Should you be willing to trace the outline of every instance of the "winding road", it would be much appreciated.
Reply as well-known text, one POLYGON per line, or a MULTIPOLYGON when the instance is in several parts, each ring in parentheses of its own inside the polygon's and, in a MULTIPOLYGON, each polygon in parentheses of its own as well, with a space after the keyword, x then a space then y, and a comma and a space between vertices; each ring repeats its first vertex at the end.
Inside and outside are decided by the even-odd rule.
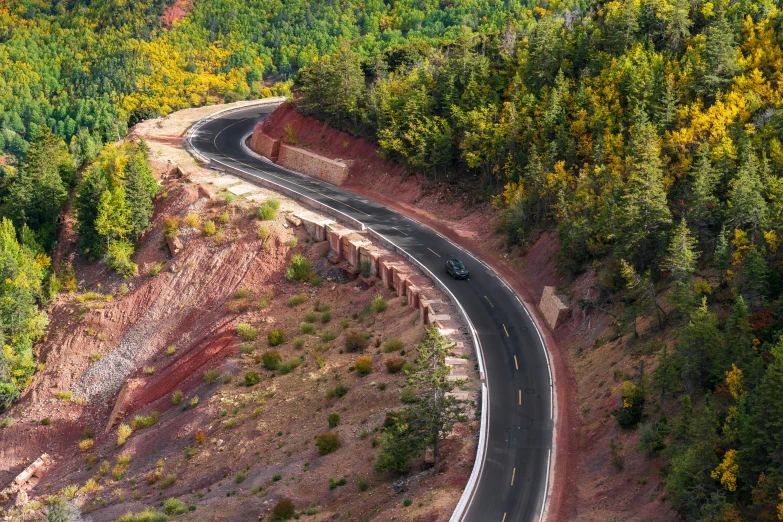
POLYGON ((477 456, 478 473, 475 487, 469 488, 464 497, 466 507, 452 515, 453 522, 526 522, 542 520, 547 496, 554 426, 552 375, 542 337, 521 301, 498 276, 472 255, 430 229, 382 205, 316 179, 292 173, 260 159, 247 151, 243 143, 256 124, 276 107, 267 105, 251 107, 219 115, 197 127, 190 137, 190 145, 202 156, 241 170, 254 177, 263 178, 301 193, 360 221, 409 253, 440 279, 461 304, 477 333, 484 360, 484 375, 489 404, 485 451, 477 456), (470 280, 456 282, 445 274, 444 265, 448 257, 460 258, 470 270, 470 280))

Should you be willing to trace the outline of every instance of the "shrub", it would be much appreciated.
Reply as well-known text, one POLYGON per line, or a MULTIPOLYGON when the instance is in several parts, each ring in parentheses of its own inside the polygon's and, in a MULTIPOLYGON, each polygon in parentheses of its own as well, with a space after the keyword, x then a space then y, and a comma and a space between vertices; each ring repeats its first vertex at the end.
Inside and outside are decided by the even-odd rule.
POLYGON ((180 222, 180 218, 177 216, 166 216, 164 222, 163 233, 165 237, 172 238, 176 236, 179 228, 180 222))
POLYGON ((214 384, 219 377, 220 373, 217 369, 210 369, 212 370, 207 370, 203 372, 203 376, 204 380, 207 384, 214 384))
POLYGON ((310 313, 306 313, 304 317, 304 321, 308 323, 313 323, 315 322, 317 318, 317 314, 313 312, 308 312, 310 313))
POLYGON ((257 305, 258 309, 264 309, 268 307, 273 299, 274 295, 272 291, 265 291, 259 299, 257 305))
POLYGON ((328 424, 330 428, 334 428, 339 425, 340 421, 340 415, 336 413, 330 413, 328 416, 328 424))
POLYGON ((151 366, 145 366, 143 369, 144 374, 149 375, 149 376, 154 375, 155 371, 155 368, 151 366))
POLYGON ((393 338, 389 339, 383 343, 383 352, 389 353, 402 350, 404 347, 404 343, 399 339, 393 338))
POLYGON ((380 313, 384 311, 388 308, 388 304, 382 295, 383 294, 378 293, 373 300, 370 305, 372 310, 377 313, 380 313))
POLYGON ((245 354, 249 354, 253 352, 255 348, 252 344, 248 343, 244 343, 239 346, 239 349, 240 353, 245 354))
POLYGON ((294 357, 284 362, 279 365, 279 373, 284 375, 290 373, 300 365, 302 361, 302 359, 298 357, 294 357))
POLYGON ((314 325, 310 323, 305 322, 301 322, 303 323, 300 323, 300 330, 302 334, 314 334, 315 330, 314 325))
POLYGON ((348 392, 349 388, 341 384, 329 389, 326 394, 327 398, 341 397, 345 396, 348 392))
POLYGON ((265 224, 260 224, 257 229, 257 238, 261 240, 264 244, 271 235, 271 230, 269 226, 265 224))
POLYGON ((79 449, 82 451, 87 451, 93 448, 94 446, 94 440, 91 438, 87 439, 85 439, 80 441, 78 444, 79 449))
POLYGON ((198 396, 194 396, 189 402, 189 406, 190 408, 194 408, 198 405, 200 401, 198 396))
POLYGON ((279 329, 273 329, 268 332, 268 344, 273 347, 281 345, 285 339, 285 334, 283 330, 279 329))
POLYGON ((133 245, 129 241, 121 240, 116 240, 109 243, 107 251, 107 258, 109 266, 121 275, 126 278, 133 276, 137 273, 138 267, 130 258, 134 251, 133 245))
POLYGON ((279 352, 275 350, 271 350, 265 352, 262 356, 262 360, 263 366, 267 369, 271 371, 277 370, 282 360, 282 358, 279 352))
POLYGON ((296 248, 296 247, 298 244, 298 239, 295 237, 290 237, 287 241, 287 246, 288 244, 289 248, 296 248))
POLYGON ((325 455, 333 452, 340 448, 341 444, 339 437, 335 432, 325 432, 320 434, 316 438, 316 445, 319 455, 325 455))
POLYGON ((47 417, 45 418, 43 418, 40 422, 41 425, 45 426, 49 426, 51 423, 51 419, 47 417))
POLYGON ((177 480, 177 476, 176 473, 171 473, 167 475, 161 480, 161 481, 160 485, 161 489, 165 489, 169 487, 174 484, 177 480))
POLYGON ((150 270, 149 274, 152 278, 153 277, 159 274, 164 266, 164 262, 160 262, 153 265, 153 266, 150 270))
POLYGON ((301 350, 304 347, 305 343, 305 339, 300 337, 297 337, 294 341, 294 346, 297 350, 301 350))
POLYGON ((407 507, 411 505, 412 504, 412 500, 408 498, 406 498, 403 503, 404 506, 407 507))
POLYGON ((364 479, 360 477, 357 477, 357 489, 361 492, 365 492, 368 488, 368 482, 364 479))
POLYGON ((264 202, 264 205, 268 206, 268 207, 273 209, 276 211, 280 209, 281 203, 279 199, 274 198, 270 198, 264 202))
POLYGON ((400 400, 405 404, 412 404, 418 401, 418 397, 413 389, 409 388, 402 389, 400 396, 400 400))
POLYGON ((362 333, 353 330, 346 333, 345 343, 345 347, 346 351, 350 353, 359 352, 363 351, 367 347, 368 341, 367 337, 362 333))
POLYGON ((372 370, 372 360, 366 356, 362 356, 357 359, 355 364, 355 368, 358 374, 362 376, 368 375, 372 370))
POLYGON ((616 417, 619 426, 624 429, 630 429, 636 426, 641 419, 645 398, 644 388, 635 385, 630 381, 624 381, 621 387, 621 391, 622 407, 611 413, 616 417))
POLYGON ((112 475, 114 479, 120 481, 127 471, 132 457, 126 455, 119 457, 115 466, 112 470, 112 475))
POLYGON ((292 257, 286 272, 285 276, 288 281, 311 282, 311 283, 315 281, 315 274, 312 269, 310 262, 307 258, 299 254, 294 254, 292 257))
POLYGON ((169 518, 164 514, 160 513, 151 508, 147 508, 138 513, 128 512, 118 518, 117 517, 117 522, 166 522, 169 518))
POLYGON ((321 317, 320 318, 322 323, 327 323, 331 320, 332 316, 331 311, 327 310, 321 313, 321 317))
POLYGON ((220 224, 227 224, 230 218, 229 212, 226 209, 224 212, 219 215, 217 219, 220 224))
POLYGON ((295 516, 295 507, 292 501, 286 498, 281 498, 277 503, 272 510, 272 518, 275 520, 287 520, 295 516))
POLYGON ((320 336, 320 340, 324 343, 327 343, 333 340, 337 337, 336 333, 331 330, 326 329, 322 332, 320 336))
POLYGON ((362 261, 360 264, 360 272, 363 277, 367 278, 371 276, 371 272, 372 266, 370 262, 368 261, 362 261))
POLYGON ((236 330, 237 334, 243 341, 248 342, 255 341, 258 335, 259 331, 255 328, 250 325, 245 323, 240 323, 242 324, 237 325, 236 330))
POLYGON ((246 372, 244 378, 246 387, 247 386, 253 386, 259 383, 261 381, 257 372, 246 372))
POLYGON ((147 428, 153 425, 158 421, 160 417, 160 413, 156 411, 152 411, 149 415, 145 416, 135 416, 131 423, 131 428, 135 430, 147 428))
POLYGON ((338 488, 336 487, 344 486, 347 482, 345 478, 340 478, 340 479, 336 481, 332 478, 330 478, 329 485, 329 489, 332 490, 338 488))
POLYGON ((177 349, 176 346, 172 345, 171 345, 166 348, 166 354, 170 356, 175 354, 177 349))
POLYGON ((306 295, 302 294, 298 294, 293 296, 289 299, 287 303, 289 307, 294 307, 298 306, 303 303, 306 302, 307 298, 306 295))
POLYGON ((282 479, 282 475, 278 473, 273 476, 272 479, 273 482, 277 482, 281 480, 282 479))
POLYGON ((267 221, 275 219, 277 214, 277 209, 267 201, 259 207, 258 212, 258 219, 267 221))
POLYGON ((402 371, 407 374, 409 374, 415 371, 415 365, 414 363, 410 361, 406 361, 403 365, 402 367, 402 371))
POLYGON ((207 237, 214 236, 217 231, 217 228, 214 222, 208 219, 203 225, 202 230, 202 234, 207 237))
POLYGON ((195 213, 188 213, 184 219, 183 222, 185 225, 193 228, 197 228, 200 222, 199 214, 195 213))
POLYGON ((125 443, 132 433, 132 429, 129 425, 125 424, 121 424, 118 429, 117 436, 117 446, 121 446, 125 444, 125 443))
POLYGON ((240 483, 244 482, 246 479, 246 474, 243 470, 243 472, 239 472, 235 477, 235 483, 239 484, 240 483))
POLYGON ((62 401, 69 401, 72 397, 72 392, 68 391, 63 391, 59 390, 54 393, 55 398, 62 401))
POLYGON ((164 502, 163 509, 166 514, 173 515, 179 515, 187 512, 187 505, 179 499, 174 498, 170 498, 164 502))
POLYGON ((385 362, 386 367, 388 372, 392 374, 397 373, 401 370, 406 361, 404 358, 398 355, 394 355, 387 358, 385 362))

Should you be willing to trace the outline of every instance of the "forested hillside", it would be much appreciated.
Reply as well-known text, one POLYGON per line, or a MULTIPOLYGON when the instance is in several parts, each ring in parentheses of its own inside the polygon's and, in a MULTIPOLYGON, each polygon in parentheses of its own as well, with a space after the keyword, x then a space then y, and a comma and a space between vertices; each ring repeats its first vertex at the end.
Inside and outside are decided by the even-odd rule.
POLYGON ((590 267, 597 269, 602 294, 582 307, 617 311, 621 325, 636 336, 636 317, 653 317, 657 328, 643 335, 677 339, 658 352, 659 363, 651 374, 622 386, 623 404, 615 414, 621 428, 641 430, 641 450, 665 459, 666 488, 687 521, 783 520, 783 183, 781 92, 783 15, 772 0, 481 1, 369 1, 202 0, 169 30, 160 27, 160 16, 169 4, 161 0, 72 2, 0 0, 0 151, 2 158, 0 249, 3 277, 0 293, 3 345, 0 361, 0 408, 17 397, 36 367, 32 347, 46 329, 45 302, 71 282, 67 270, 53 278, 50 257, 62 208, 73 193, 83 254, 92 259, 106 258, 122 275, 134 274, 133 243, 146 228, 157 186, 151 178, 144 144, 102 147, 124 136, 130 124, 185 107, 289 92, 294 76, 298 109, 378 144, 387 156, 435 180, 454 183, 497 206, 510 246, 527 245, 541 230, 555 230, 561 245, 559 264, 564 273, 575 275, 590 267))
POLYGON ((479 31, 499 31, 511 20, 533 20, 521 2, 504 4, 471 0, 443 6, 436 2, 337 2, 208 0, 197 2, 192 12, 168 30, 161 27, 160 16, 170 4, 165 0, 146 0, 131 3, 115 0, 61 2, 57 1, 0 0, 0 193, 4 235, 4 285, 0 292, 4 346, 0 360, 0 409, 17 398, 36 369, 33 345, 45 333, 46 315, 40 309, 61 290, 74 288, 66 267, 54 274, 49 255, 56 240, 61 210, 73 191, 82 253, 92 260, 104 259, 123 276, 135 274, 134 243, 147 227, 157 186, 151 176, 145 146, 102 147, 125 136, 129 127, 142 119, 164 115, 181 108, 289 92, 289 74, 339 50, 341 43, 354 41, 363 56, 371 56, 393 47, 425 41, 435 45, 460 33, 463 26, 479 31))
POLYGON ((782 297, 783 153, 781 146, 782 15, 773 2, 650 0, 595 2, 567 11, 533 9, 534 24, 509 23, 499 32, 477 33, 466 29, 438 44, 423 42, 366 55, 347 45, 299 73, 296 87, 299 109, 355 134, 375 140, 386 155, 436 180, 451 182, 491 200, 503 216, 500 225, 511 245, 526 245, 541 231, 554 228, 560 241, 559 261, 562 272, 575 275, 590 267, 597 269, 602 296, 580 305, 588 309, 614 310, 622 327, 634 338, 637 317, 652 317, 655 325, 646 340, 675 339, 674 343, 656 342, 659 362, 653 372, 621 386, 622 405, 614 414, 622 429, 641 429, 639 450, 663 457, 666 488, 687 521, 783 520, 783 301, 782 297))

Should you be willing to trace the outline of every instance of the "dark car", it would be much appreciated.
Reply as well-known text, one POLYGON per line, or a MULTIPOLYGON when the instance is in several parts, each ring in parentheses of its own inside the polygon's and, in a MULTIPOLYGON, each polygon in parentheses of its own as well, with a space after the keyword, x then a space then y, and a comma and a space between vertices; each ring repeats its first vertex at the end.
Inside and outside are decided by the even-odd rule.
POLYGON ((446 262, 446 272, 456 279, 467 279, 469 276, 469 271, 462 262, 456 259, 451 259, 446 262))

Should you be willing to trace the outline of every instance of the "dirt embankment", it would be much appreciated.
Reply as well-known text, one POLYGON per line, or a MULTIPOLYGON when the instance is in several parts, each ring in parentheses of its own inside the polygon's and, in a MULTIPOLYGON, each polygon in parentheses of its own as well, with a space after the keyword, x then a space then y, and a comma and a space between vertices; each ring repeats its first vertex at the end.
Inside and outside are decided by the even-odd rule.
MULTIPOLYGON (((615 335, 613 318, 600 312, 579 310, 579 298, 595 298, 598 292, 595 271, 589 270, 575 280, 568 280, 556 272, 555 261, 559 246, 553 233, 543 233, 527 251, 507 250, 504 239, 496 230, 497 213, 489 205, 471 206, 448 186, 430 184, 420 176, 382 158, 372 143, 336 130, 315 119, 303 116, 290 104, 283 104, 256 128, 277 139, 293 136, 299 146, 330 158, 351 161, 350 176, 343 188, 380 202, 426 224, 480 257, 507 281, 535 315, 552 357, 557 393, 558 416, 555 465, 548 520, 603 520, 620 517, 624 520, 670 520, 676 518, 662 491, 659 473, 661 464, 635 451, 636 433, 621 433, 610 414, 616 407, 617 389, 623 377, 637 373, 642 360, 638 353, 628 349, 629 335, 615 335), (536 308, 544 287, 552 285, 564 291, 570 296, 571 317, 554 331, 547 327, 536 308), (621 471, 612 464, 612 443, 625 460, 621 471)), ((648 357, 646 363, 649 371, 653 359, 648 357)))
POLYGON ((37 351, 43 366, 21 399, 4 417, 15 421, 0 431, 0 485, 4 485, 44 451, 56 462, 31 493, 31 500, 64 491, 95 521, 114 520, 122 513, 153 507, 168 499, 177 499, 191 510, 179 518, 197 521, 255 520, 265 516, 281 498, 292 498, 298 511, 318 516, 382 520, 447 520, 473 467, 477 430, 474 422, 443 443, 445 470, 434 476, 421 458, 413 462, 413 474, 403 479, 373 471, 380 429, 388 411, 400 407, 405 376, 387 371, 386 360, 395 355, 411 360, 424 331, 419 315, 392 292, 349 277, 324 258, 327 242, 316 242, 284 218, 297 204, 284 198, 276 219, 259 222, 257 204, 279 195, 195 166, 181 149, 179 135, 205 111, 197 109, 139 125, 131 135, 146 136, 165 188, 158 198, 151 230, 143 237, 134 258, 140 274, 125 281, 101 263, 89 263, 73 252, 73 216, 67 215, 56 262, 73 267, 79 287, 72 295, 64 294, 51 306, 49 335, 37 351), (285 270, 294 252, 305 256, 327 281, 317 287, 285 280, 285 270), (358 354, 344 351, 346 335, 353 331, 366 334, 372 371, 364 377, 354 371, 358 354), (337 433, 342 447, 327 455, 318 455, 313 438, 326 431, 337 433), (172 255, 162 234, 171 217, 177 217, 181 250, 172 255), (264 354, 275 349, 288 369, 268 370, 264 364, 264 354), (120 423, 136 427, 124 445, 117 446, 120 423), (381 344, 394 337, 402 342, 403 352, 387 353, 381 344), (379 293, 387 300, 388 309, 375 313, 368 306, 379 293), (283 331, 284 342, 273 348, 267 338, 273 328, 283 331), (218 225, 214 236, 201 231, 208 220, 218 225), (239 324, 257 329, 239 337, 239 324), (340 416, 335 427, 326 420, 331 412, 340 416), (292 296, 301 296, 302 304, 288 303, 292 296), (344 385, 346 394, 328 392, 344 385))

